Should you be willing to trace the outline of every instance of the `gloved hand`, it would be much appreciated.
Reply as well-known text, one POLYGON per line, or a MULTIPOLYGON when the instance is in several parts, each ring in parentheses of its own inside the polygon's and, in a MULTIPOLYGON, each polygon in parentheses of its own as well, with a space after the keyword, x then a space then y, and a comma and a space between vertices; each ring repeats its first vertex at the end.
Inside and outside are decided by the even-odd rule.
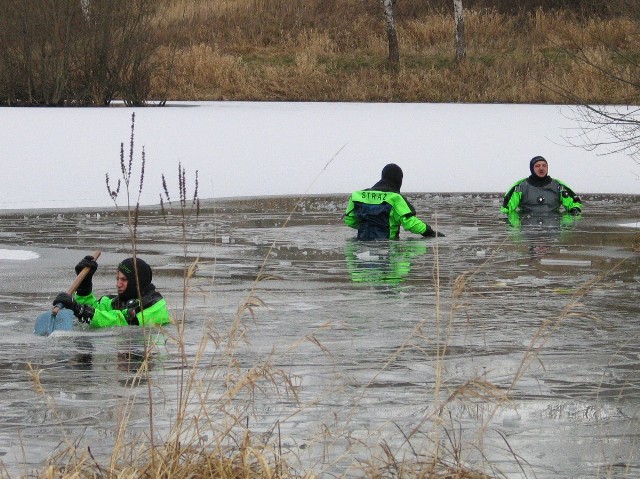
POLYGON ((74 311, 74 315, 76 309, 79 308, 79 305, 74 299, 71 295, 65 292, 60 292, 53 301, 53 306, 61 305, 65 308, 74 311))
POLYGON ((95 310, 91 306, 85 305, 81 305, 75 301, 75 299, 69 294, 65 292, 60 292, 53 301, 54 306, 61 305, 67 309, 71 310, 81 323, 89 323, 93 317, 95 310))
POLYGON ((568 213, 572 215, 577 215, 581 214, 581 212, 580 208, 575 208, 575 207, 568 210, 568 213))
POLYGON ((81 296, 89 295, 92 291, 92 277, 98 267, 98 263, 94 260, 93 256, 87 255, 75 266, 75 271, 78 275, 85 267, 89 267, 90 269, 86 277, 79 286, 77 290, 77 294, 81 296))
POLYGON ((446 236, 442 233, 434 231, 430 226, 427 226, 427 228, 423 234, 422 232, 422 236, 425 237, 429 238, 436 237, 442 237, 446 236))

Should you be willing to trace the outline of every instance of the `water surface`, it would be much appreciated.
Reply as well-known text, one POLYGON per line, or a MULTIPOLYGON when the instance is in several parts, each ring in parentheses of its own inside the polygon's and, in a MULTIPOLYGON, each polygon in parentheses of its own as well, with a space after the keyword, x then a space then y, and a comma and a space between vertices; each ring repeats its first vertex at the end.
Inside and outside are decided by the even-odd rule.
POLYGON ((347 200, 341 196, 247 198, 204 202, 199 217, 184 220, 176 210, 168 219, 153 207, 143 210, 138 233, 137 253, 154 267, 154 283, 167 299, 176 320, 185 321, 184 356, 179 355, 175 327, 151 338, 138 328, 35 337, 32 322, 73 279, 73 265, 95 248, 103 251, 93 288, 111 294, 115 285, 115 264, 131 251, 125 219, 110 209, 4 212, 0 216, 0 248, 36 252, 38 259, 0 259, 1 378, 0 461, 13 476, 35 470, 69 443, 105 462, 118 438, 116 426, 125 422, 124 441, 148 437, 150 410, 157 440, 162 440, 176 421, 179 401, 187 399, 191 416, 201 427, 190 439, 206 445, 229 423, 239 438, 247 424, 259 439, 276 446, 296 470, 315 470, 318 474, 356 476, 381 457, 383 444, 400 460, 422 461, 440 447, 440 458, 503 477, 639 477, 640 463, 638 455, 640 390, 638 228, 640 197, 583 195, 586 214, 581 218, 528 219, 516 227, 498 213, 500 194, 409 194, 422 217, 447 237, 429 240, 406 234, 400 242, 358 243, 340 221, 347 200), (256 383, 229 398, 229 393, 249 373, 256 383), (197 261, 184 296, 184 269, 197 261), (139 373, 147 349, 151 349, 149 374, 139 373), (198 380, 185 395, 186 371, 198 380))

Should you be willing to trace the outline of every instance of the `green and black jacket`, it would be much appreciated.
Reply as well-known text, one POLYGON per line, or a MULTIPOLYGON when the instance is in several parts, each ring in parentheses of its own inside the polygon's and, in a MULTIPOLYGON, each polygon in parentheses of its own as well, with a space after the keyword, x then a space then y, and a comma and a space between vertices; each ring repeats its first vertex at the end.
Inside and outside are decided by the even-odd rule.
POLYGON ((142 293, 142 307, 138 307, 133 310, 126 308, 125 305, 121 304, 117 296, 103 296, 98 300, 92 292, 85 296, 76 294, 75 298, 78 303, 89 305, 95 309, 94 315, 89 324, 91 328, 104 328, 118 326, 139 325, 139 326, 162 325, 170 323, 171 321, 166 302, 162 295, 154 290, 156 289, 152 287, 142 293))
POLYGON ((544 178, 536 178, 531 176, 515 183, 505 194, 501 208, 501 213, 510 214, 515 212, 536 213, 547 213, 559 211, 560 207, 564 207, 565 211, 574 214, 580 214, 582 210, 582 204, 580 198, 563 182, 548 176, 544 178))
POLYGON ((429 228, 427 224, 418 218, 413 207, 399 192, 370 189, 354 191, 350 197, 344 220, 346 225, 352 228, 358 229, 357 239, 363 240, 398 239, 400 226, 409 231, 416 234, 423 234, 429 228))

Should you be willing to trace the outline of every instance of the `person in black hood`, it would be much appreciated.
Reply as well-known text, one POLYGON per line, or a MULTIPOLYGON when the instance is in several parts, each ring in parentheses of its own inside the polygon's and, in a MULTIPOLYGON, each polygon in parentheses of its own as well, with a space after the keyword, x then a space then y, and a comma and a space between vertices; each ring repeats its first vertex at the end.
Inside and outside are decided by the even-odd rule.
POLYGON ((54 300, 53 304, 62 304, 66 309, 71 309, 81 323, 87 323, 90 327, 99 328, 117 326, 136 325, 145 326, 153 324, 158 325, 170 323, 170 317, 165 300, 152 283, 152 269, 145 261, 139 258, 128 258, 118 263, 116 278, 116 286, 117 294, 104 296, 99 299, 93 293, 92 277, 99 266, 92 256, 86 256, 74 267, 78 275, 85 267, 89 267, 90 271, 79 286, 73 296, 66 293, 60 293, 54 300))
POLYGON ((355 191, 350 197, 344 220, 346 225, 358 230, 357 239, 363 240, 398 239, 400 226, 413 233, 428 237, 443 236, 417 217, 414 208, 400 192, 403 179, 403 171, 398 165, 391 163, 382 168, 381 178, 374 186, 368 189, 355 191))
POLYGON ((558 212, 561 206, 570 214, 579 215, 582 210, 581 200, 570 187, 563 182, 548 176, 548 162, 543 156, 536 156, 531 159, 529 164, 531 175, 527 178, 518 181, 510 188, 504 196, 501 208, 501 212, 508 214, 519 212, 542 214, 558 212))
POLYGON ((117 277, 116 286, 118 294, 113 300, 119 304, 125 304, 130 300, 138 298, 139 294, 143 297, 151 291, 156 291, 152 281, 152 272, 151 268, 146 262, 139 258, 127 258, 119 263, 117 269, 118 273, 117 277))
POLYGON ((381 174, 381 179, 371 188, 372 190, 389 191, 400 193, 403 179, 403 171, 399 166, 393 163, 389 163, 383 168, 381 174))

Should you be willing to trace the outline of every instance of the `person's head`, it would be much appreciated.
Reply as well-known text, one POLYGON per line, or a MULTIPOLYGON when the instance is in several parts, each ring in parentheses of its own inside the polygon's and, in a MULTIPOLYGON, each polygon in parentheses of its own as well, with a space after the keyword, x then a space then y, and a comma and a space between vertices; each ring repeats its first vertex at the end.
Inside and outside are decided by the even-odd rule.
POLYGON ((540 156, 536 156, 530 160, 530 171, 532 175, 539 178, 543 178, 547 176, 548 172, 548 165, 547 161, 544 157, 540 156))
POLYGON ((382 170, 381 179, 399 191, 401 187, 403 179, 403 172, 401 168, 397 165, 393 163, 389 163, 382 170))
POLYGON ((117 268, 116 287, 119 298, 123 301, 127 301, 138 297, 138 284, 141 292, 152 283, 152 272, 151 268, 146 262, 139 258, 132 258, 128 258, 119 263, 117 268))

